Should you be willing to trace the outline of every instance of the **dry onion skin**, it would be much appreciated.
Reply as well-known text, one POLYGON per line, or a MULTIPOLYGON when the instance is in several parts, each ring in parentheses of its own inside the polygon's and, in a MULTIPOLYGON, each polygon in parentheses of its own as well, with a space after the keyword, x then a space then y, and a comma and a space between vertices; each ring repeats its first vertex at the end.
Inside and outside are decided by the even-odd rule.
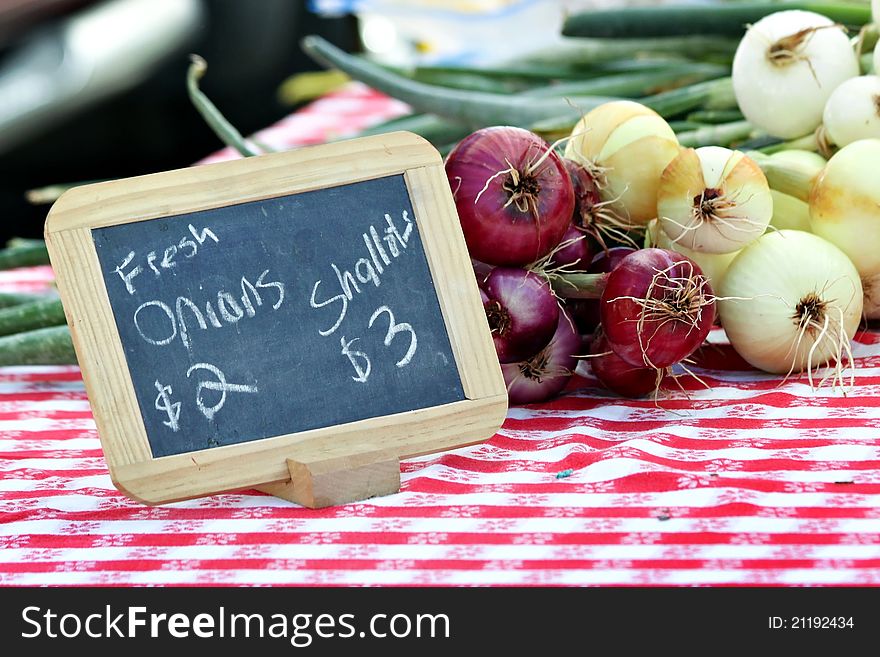
POLYGON ((696 149, 685 149, 666 167, 661 178, 657 200, 658 219, 663 230, 672 241, 694 251, 717 254, 734 252, 756 239, 765 232, 773 213, 772 199, 766 177, 754 161, 740 152, 721 147, 710 146, 696 149))
POLYGON ((829 98, 823 113, 824 137, 839 148, 861 139, 880 138, 880 77, 876 75, 867 75, 849 79, 836 88, 829 98))
POLYGON ((819 237, 800 231, 783 230, 768 233, 743 250, 730 266, 719 290, 719 310, 722 324, 733 347, 751 365, 767 372, 788 375, 806 371, 812 386, 816 369, 828 365, 833 365, 833 372, 829 375, 835 385, 845 388, 847 384, 846 368, 852 365, 850 342, 861 320, 862 312, 862 290, 858 273, 846 255, 836 247, 819 237))
POLYGON ((864 312, 868 319, 880 319, 880 225, 880 183, 878 179, 878 164, 880 160, 880 139, 867 139, 854 142, 841 149, 831 158, 813 183, 809 196, 812 231, 840 248, 852 261, 861 276, 866 295, 864 312))
POLYGON ((646 236, 646 246, 671 250, 681 254, 694 261, 700 268, 703 274, 709 282, 713 290, 717 290, 728 268, 740 251, 721 254, 712 254, 695 251, 672 241, 660 227, 658 221, 654 220, 648 224, 646 236))
POLYGON ((639 227, 656 217, 657 190, 661 174, 680 149, 675 133, 661 116, 649 108, 632 101, 613 101, 602 105, 588 113, 575 125, 565 149, 565 156, 585 166, 594 176, 599 186, 601 198, 617 215, 624 226, 639 227))
POLYGON ((809 11, 787 10, 766 16, 750 27, 737 48, 732 67, 733 87, 739 107, 748 121, 776 137, 790 139, 807 135, 820 125, 825 104, 833 90, 844 81, 859 75, 859 63, 844 29, 825 17, 809 11))

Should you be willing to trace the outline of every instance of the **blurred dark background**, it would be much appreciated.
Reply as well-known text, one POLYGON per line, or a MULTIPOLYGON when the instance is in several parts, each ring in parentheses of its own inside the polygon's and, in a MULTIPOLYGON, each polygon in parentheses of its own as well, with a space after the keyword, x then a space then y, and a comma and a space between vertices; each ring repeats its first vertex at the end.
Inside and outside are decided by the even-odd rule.
POLYGON ((294 110, 278 101, 278 86, 292 74, 319 68, 299 50, 299 39, 314 32, 349 50, 357 48, 357 24, 352 16, 325 18, 312 13, 303 0, 0 0, 0 238, 41 236, 48 205, 31 206, 23 197, 26 190, 51 184, 124 177, 186 166, 223 146, 190 104, 184 87, 190 52, 203 55, 210 67, 201 87, 242 134, 249 134, 274 122, 294 110), (155 36, 137 34, 158 44, 153 60, 134 73, 122 70, 123 83, 89 69, 130 63, 124 52, 134 41, 125 31, 155 32, 155 36), (96 98, 79 107, 81 97, 91 94, 96 98), (130 87, 110 92, 101 89, 105 87, 130 87), (84 58, 85 75, 76 68, 84 58))

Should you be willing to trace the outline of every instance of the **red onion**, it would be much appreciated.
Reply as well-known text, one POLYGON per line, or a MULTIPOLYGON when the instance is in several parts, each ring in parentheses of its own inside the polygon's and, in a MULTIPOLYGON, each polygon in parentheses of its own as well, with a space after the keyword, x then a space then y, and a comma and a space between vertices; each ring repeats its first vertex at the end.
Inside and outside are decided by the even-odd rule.
POLYGON ((560 393, 573 373, 578 361, 575 354, 580 353, 581 339, 564 310, 559 315, 555 333, 547 346, 532 358, 516 363, 502 364, 502 371, 508 391, 509 401, 514 404, 537 403, 551 398, 560 393))
POLYGON ((524 265, 537 261, 557 246, 571 220, 574 207, 574 196, 571 180, 560 157, 538 136, 524 129, 512 127, 489 127, 476 131, 461 141, 447 156, 445 167, 469 251, 473 258, 492 265, 524 265))
POLYGON ((604 334, 600 328, 594 336, 590 352, 592 356, 589 360, 593 374, 608 389, 622 396, 635 398, 642 397, 656 390, 658 386, 658 375, 662 370, 633 366, 622 359, 613 351, 604 334))
POLYGON ((573 225, 569 225, 559 244, 550 254, 547 269, 564 268, 568 271, 586 271, 594 255, 592 246, 588 237, 573 225))
POLYGON ((589 236, 603 249, 609 249, 609 242, 622 242, 633 243, 631 239, 626 232, 631 229, 632 225, 618 216, 608 203, 601 202, 600 191, 594 176, 588 169, 576 161, 566 158, 562 158, 565 167, 572 181, 575 200, 573 223, 580 230, 589 236))
MULTIPOLYGON (((592 333, 600 321, 599 299, 566 299, 566 308, 582 333, 592 333)), ((629 254, 636 251, 630 247, 615 247, 607 250, 600 251, 593 257, 587 270, 589 274, 609 273, 629 254)))
POLYGON ((487 276, 481 290, 484 306, 500 363, 515 362, 530 358, 547 345, 556 330, 559 308, 548 282, 540 276, 527 270, 503 267, 496 267, 487 276))
POLYGON ((698 266, 685 256, 669 250, 652 248, 639 250, 626 256, 609 275, 600 305, 601 322, 609 343, 618 356, 630 364, 638 367, 665 368, 683 360, 696 350, 705 339, 713 323, 715 312, 715 299, 708 281, 698 266))

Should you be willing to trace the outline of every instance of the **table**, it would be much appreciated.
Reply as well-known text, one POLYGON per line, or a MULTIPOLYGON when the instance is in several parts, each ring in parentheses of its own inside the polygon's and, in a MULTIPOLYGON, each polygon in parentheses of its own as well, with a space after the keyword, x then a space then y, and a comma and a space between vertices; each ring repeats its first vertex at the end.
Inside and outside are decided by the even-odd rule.
MULTIPOLYGON (((712 388, 686 381, 685 391, 669 390, 662 401, 618 399, 600 388, 587 370, 575 378, 566 395, 549 403, 511 409, 501 431, 485 444, 404 461, 400 494, 330 509, 307 510, 252 490, 150 508, 124 498, 110 483, 78 367, 0 367, 0 585, 880 585, 880 333, 861 332, 854 346, 857 364, 855 388, 846 395, 826 388, 813 392, 804 379, 787 381, 749 369, 715 331, 696 371, 712 388)), ((319 141, 407 111, 404 106, 355 84, 298 112, 260 135, 262 141, 281 148, 319 141)), ((51 269, 40 267, 0 273, 0 290, 40 290, 52 282, 51 269)), ((222 150, 211 161, 233 156, 222 150)))

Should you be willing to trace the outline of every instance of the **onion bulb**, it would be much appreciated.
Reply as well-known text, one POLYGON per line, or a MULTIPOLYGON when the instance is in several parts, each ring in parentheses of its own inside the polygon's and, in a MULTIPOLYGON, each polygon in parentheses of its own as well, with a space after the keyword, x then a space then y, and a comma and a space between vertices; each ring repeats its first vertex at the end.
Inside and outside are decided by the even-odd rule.
POLYGON ((707 253, 729 253, 738 250, 764 233, 772 216, 772 199, 766 178, 758 165, 751 159, 740 152, 717 146, 709 146, 696 149, 685 148, 664 170, 660 180, 657 203, 658 219, 663 230, 673 242, 692 250, 707 253))
MULTIPOLYGON (((683 255, 694 261, 698 265, 714 290, 717 289, 727 269, 739 251, 735 251, 730 253, 718 254, 703 253, 686 248, 679 243, 675 243, 664 231, 660 229, 658 221, 655 220, 649 223, 647 230, 647 243, 651 246, 674 251, 683 255)), ((798 201, 806 208, 807 204, 798 201)))
POLYGON ((602 200, 617 216, 624 226, 633 227, 643 226, 656 216, 657 189, 661 174, 667 165, 678 153, 680 148, 674 132, 663 118, 651 109, 632 101, 613 101, 602 105, 591 111, 575 125, 565 149, 565 156, 585 166, 595 176, 602 200))
POLYGON ((787 10, 766 16, 750 27, 737 48, 732 67, 732 80, 738 105, 748 121, 776 137, 790 139, 807 135, 820 125, 826 101, 837 86, 846 80, 859 75, 859 63, 843 28, 824 16, 809 11, 787 10))
POLYGON ((546 279, 532 272, 517 268, 497 267, 490 272, 481 287, 481 292, 484 308, 500 363, 519 361, 532 356, 544 347, 552 337, 556 328, 559 311, 557 301, 546 279))
POLYGON ((561 392, 574 372, 578 359, 576 355, 581 349, 582 341, 573 323, 564 311, 560 310, 555 331, 549 343, 538 353, 529 359, 515 363, 502 364, 501 369, 507 388, 509 400, 513 404, 536 403, 552 398, 561 392))
POLYGON ((715 299, 710 285, 698 266, 683 255, 665 249, 649 248, 636 251, 624 258, 610 273, 600 303, 601 323, 609 344, 616 354, 633 366, 663 369, 679 362, 691 355, 704 341, 713 323, 715 315, 715 299))
POLYGON ((538 136, 524 129, 513 127, 488 127, 477 131, 464 138, 447 156, 445 167, 470 255, 474 258, 487 264, 520 266, 534 262, 556 247, 571 222, 574 209, 574 196, 571 180, 559 156, 538 136))
POLYGON ((773 201, 773 214, 770 224, 778 230, 787 229, 811 232, 809 206, 806 202, 784 193, 774 190, 770 190, 773 201))
POLYGON ((600 382, 608 389, 622 396, 634 398, 644 397, 652 392, 656 392, 659 387, 659 383, 662 378, 662 372, 654 369, 634 366, 621 359, 612 349, 600 327, 594 336, 591 346, 589 362, 593 373, 600 382))
POLYGON ((880 77, 876 75, 867 75, 849 79, 837 87, 827 101, 823 115, 823 122, 826 138, 836 146, 842 147, 860 139, 880 138, 880 77))
POLYGON ((880 186, 877 172, 880 161, 880 138, 855 141, 841 149, 828 162, 813 184, 809 197, 812 231, 839 247, 852 261, 861 276, 866 295, 864 311, 868 319, 880 319, 880 217, 880 186))
POLYGON ((873 57, 873 67, 875 75, 880 75, 880 43, 874 48, 873 57))
POLYGON ((812 386, 814 369, 830 364, 835 364, 834 381, 844 385, 843 366, 852 361, 850 343, 862 316, 862 289, 858 273, 843 251, 819 237, 802 231, 783 230, 766 234, 744 249, 731 265, 720 288, 719 310, 723 326, 733 347, 750 364, 767 372, 785 374, 807 371, 812 386))

